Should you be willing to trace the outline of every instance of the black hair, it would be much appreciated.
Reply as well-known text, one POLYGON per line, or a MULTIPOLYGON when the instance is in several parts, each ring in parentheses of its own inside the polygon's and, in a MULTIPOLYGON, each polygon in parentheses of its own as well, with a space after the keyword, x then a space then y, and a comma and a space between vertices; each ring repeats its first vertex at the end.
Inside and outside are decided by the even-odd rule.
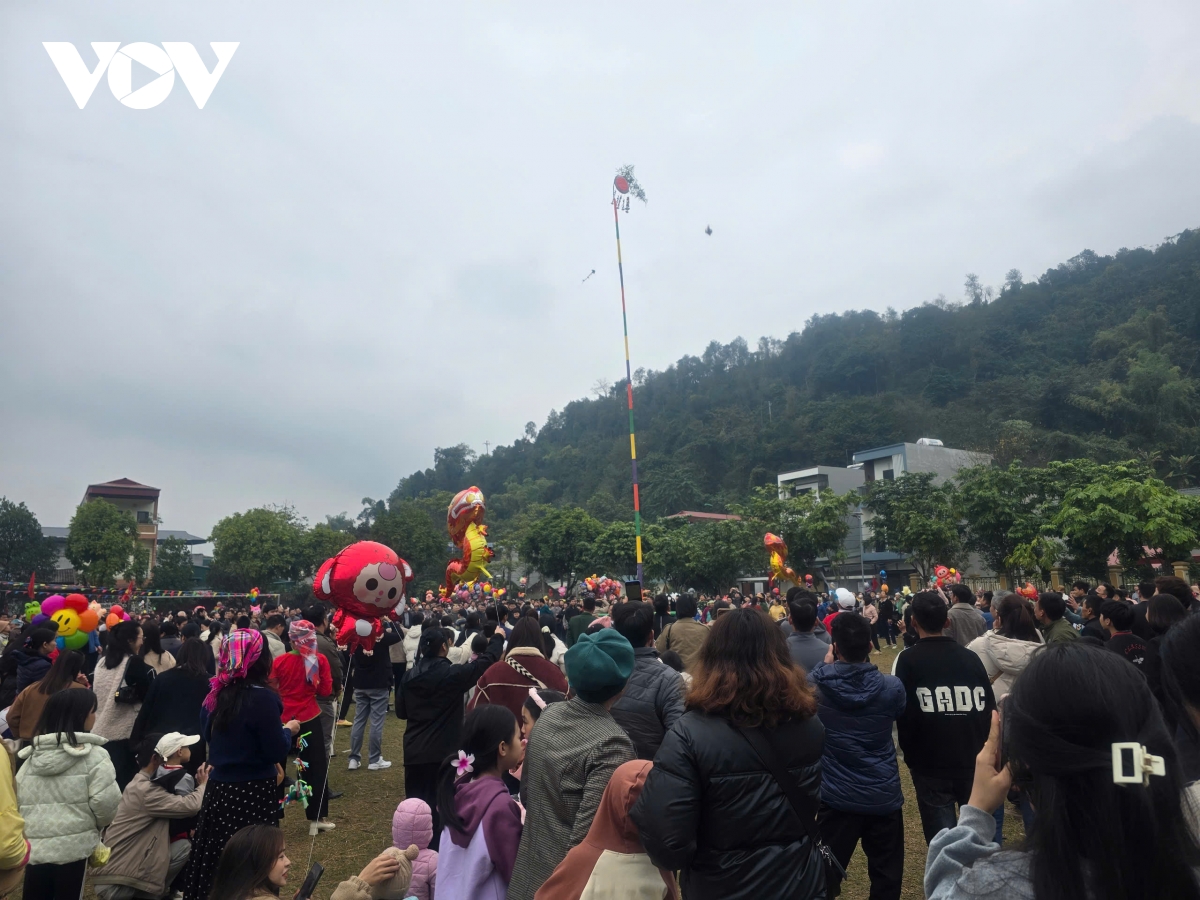
POLYGON ((676 603, 676 621, 680 621, 694 618, 697 609, 695 599, 692 595, 684 594, 677 598, 676 603))
POLYGON ((931 591, 922 591, 915 594, 911 603, 912 617, 923 631, 932 635, 940 634, 946 626, 948 619, 948 608, 946 602, 938 593, 931 591))
MULTIPOLYGON (((537 692, 540 699, 546 704, 561 702, 566 700, 566 695, 558 691, 547 689, 539 689, 537 692)), ((532 697, 527 697, 523 704, 523 708, 529 711, 532 718, 535 722, 539 719, 541 714, 544 710, 535 702, 532 697)))
MULTIPOLYGON (((473 772, 463 777, 470 780, 497 766, 500 743, 511 743, 518 732, 518 724, 515 716, 507 707, 494 704, 479 705, 464 718, 459 742, 462 752, 474 757, 473 772)), ((438 770, 437 779, 437 807, 443 825, 462 831, 464 824, 456 809, 455 798, 456 777, 454 764, 458 759, 458 750, 445 758, 438 770)))
POLYGON ((837 615, 831 623, 831 642, 836 645, 839 658, 852 663, 864 662, 868 657, 871 647, 871 624, 865 617, 853 612, 844 612, 837 615))
POLYGON ((287 620, 285 616, 280 614, 272 614, 266 618, 264 625, 264 630, 266 630, 287 625, 287 620))
POLYGON ((1000 600, 996 613, 1001 623, 998 633, 1005 637, 1032 642, 1039 642, 1039 637, 1027 598, 1014 594, 1008 594, 1000 600))
POLYGON ((414 609, 411 613, 410 620, 411 626, 423 625, 425 618, 424 613, 419 609, 414 609))
POLYGON ((1200 728, 1196 722, 1200 714, 1200 667, 1194 663, 1200 656, 1200 616, 1188 615, 1174 627, 1170 628, 1162 638, 1160 645, 1162 687, 1165 704, 1170 719, 1194 741, 1200 740, 1200 728))
POLYGON ((1083 580, 1077 580, 1072 583, 1072 589, 1082 590, 1086 592, 1090 592, 1091 588, 1088 582, 1083 580))
POLYGON ((1143 581, 1138 583, 1137 590, 1143 602, 1147 601, 1157 594, 1156 587, 1153 581, 1143 581))
POLYGON ((1029 854, 1033 894, 1040 900, 1150 900, 1156 898, 1191 900, 1200 896, 1192 868, 1200 863, 1200 852, 1192 836, 1183 811, 1183 779, 1175 746, 1142 671, 1104 648, 1080 641, 1049 644, 1033 656, 1005 701, 1003 735, 1015 782, 1027 793, 1038 814, 1024 847, 1029 854), (1148 784, 1115 784, 1112 779, 1112 745, 1134 741, 1165 761, 1165 775, 1150 777, 1148 784))
POLYGON ((250 628, 251 621, 249 616, 243 614, 238 616, 235 622, 236 629, 243 630, 250 628))
POLYGON ((264 639, 260 654, 250 666, 244 678, 235 678, 218 693, 215 710, 213 714, 211 727, 214 732, 224 732, 231 729, 239 719, 245 694, 256 686, 265 686, 270 676, 272 665, 272 658, 264 639))
POLYGON ((948 591, 954 599, 955 602, 973 604, 975 599, 973 594, 969 587, 960 583, 956 583, 949 585, 948 591))
POLYGON ((664 615, 669 613, 669 597, 664 593, 659 593, 653 599, 653 607, 655 612, 664 615))
POLYGON ((454 620, 451 616, 447 615, 443 615, 440 620, 441 627, 445 628, 449 628, 453 626, 454 620))
POLYGON ((1105 602, 1101 608, 1100 615, 1110 621, 1115 631, 1122 632, 1130 630, 1135 618, 1133 607, 1128 603, 1118 600, 1110 600, 1105 602))
POLYGON ((817 617, 817 608, 810 600, 800 600, 789 603, 789 616, 795 630, 799 632, 809 632, 814 628, 817 617))
POLYGON ((86 721, 89 715, 97 710, 97 700, 95 694, 89 689, 63 690, 50 696, 44 707, 35 729, 35 736, 50 734, 57 735, 57 742, 61 745, 64 735, 71 746, 79 746, 76 734, 80 732, 86 733, 86 721))
POLYGON ((207 665, 211 655, 208 649, 198 638, 189 637, 181 646, 176 655, 176 668, 196 676, 207 677, 208 672, 207 665))
POLYGON ((596 598, 590 594, 585 594, 582 600, 582 607, 585 611, 590 612, 594 611, 596 607, 596 598))
POLYGON ((611 615, 614 630, 623 636, 635 648, 646 646, 653 632, 654 613, 650 604, 635 601, 614 605, 611 615))
POLYGON ((1038 605, 1048 620, 1052 621, 1056 621, 1064 617, 1066 606, 1065 602, 1060 594, 1056 592, 1041 592, 1038 597, 1038 605))
POLYGON ((85 661, 83 655, 71 650, 62 650, 47 673, 38 685, 38 693, 48 696, 69 688, 81 672, 85 661))
POLYGON ((168 637, 176 637, 179 633, 179 626, 173 621, 169 620, 161 624, 161 635, 168 637))
POLYGON ((313 624, 314 628, 320 627, 325 624, 328 618, 328 608, 322 604, 318 603, 312 603, 302 608, 301 614, 303 618, 313 624))
POLYGON ((1101 608, 1106 601, 1097 594, 1093 592, 1086 595, 1083 602, 1085 607, 1092 611, 1093 616, 1099 616, 1101 608))
POLYGON ((198 639, 201 633, 201 627, 196 621, 187 621, 180 630, 181 637, 185 640, 194 638, 198 639))
POLYGON ((666 650, 659 656, 662 662, 677 672, 684 672, 684 667, 682 658, 678 652, 674 650, 666 650))
POLYGON ((48 643, 55 643, 58 631, 42 626, 25 631, 23 637, 23 644, 30 651, 35 651, 48 643))
POLYGON ((163 652, 161 644, 161 638, 162 630, 158 622, 150 620, 145 622, 142 626, 143 641, 140 654, 143 658, 147 653, 151 652, 161 656, 163 652))
POLYGON ((449 634, 438 627, 431 627, 422 630, 418 643, 417 658, 419 660, 432 656, 440 655, 436 652, 447 642, 449 634))
POLYGON ((273 825, 255 824, 240 829, 227 841, 217 864, 209 897, 215 900, 248 900, 264 892, 278 896, 279 888, 271 882, 269 876, 285 846, 283 830, 273 825))
POLYGON ((488 640, 481 631, 475 633, 472 637, 470 648, 471 652, 475 654, 482 654, 487 648, 488 644, 488 640))
POLYGON ((512 632, 508 639, 508 649, 520 647, 529 647, 535 649, 544 656, 549 657, 549 652, 546 645, 546 637, 542 632, 538 619, 530 617, 531 618, 521 618, 514 627, 512 632))
POLYGON ((1173 626, 1188 616, 1186 609, 1173 595, 1165 594, 1155 596, 1149 600, 1146 615, 1147 622, 1156 635, 1163 635, 1173 626))
MULTIPOLYGON (((159 741, 164 736, 163 733, 152 733, 146 735, 137 746, 136 751, 137 764, 139 769, 144 768, 150 765, 156 755, 155 749, 159 741)), ((165 762, 160 756, 159 759, 165 762)))
POLYGON ((1190 588, 1184 580, 1175 576, 1160 576, 1155 579, 1156 594, 1169 594, 1176 597, 1186 609, 1190 609, 1196 602, 1190 588))
POLYGON ((121 622, 109 631, 105 647, 104 664, 108 669, 116 669, 128 655, 132 655, 132 647, 142 626, 135 621, 130 620, 121 622))

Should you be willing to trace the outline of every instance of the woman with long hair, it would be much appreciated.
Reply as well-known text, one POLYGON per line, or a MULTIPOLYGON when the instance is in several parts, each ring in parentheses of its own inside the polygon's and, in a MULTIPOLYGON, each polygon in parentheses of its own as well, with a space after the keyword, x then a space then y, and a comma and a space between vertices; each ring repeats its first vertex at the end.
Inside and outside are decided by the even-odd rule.
POLYGON ((32 743, 18 753, 25 762, 15 779, 30 852, 24 880, 24 900, 77 900, 81 896, 88 859, 101 840, 101 831, 114 819, 121 796, 110 757, 102 751, 104 738, 92 733, 96 719, 97 697, 89 690, 62 690, 50 697, 43 710, 32 743))
POLYGON ((140 654, 144 662, 151 666, 159 675, 175 666, 176 661, 172 653, 165 651, 162 645, 162 632, 159 623, 153 619, 149 619, 142 624, 143 641, 140 654))
POLYGON ((289 635, 291 650, 275 657, 270 681, 282 698, 281 721, 298 720, 300 733, 307 736, 292 749, 296 753, 298 776, 311 788, 312 794, 305 811, 310 824, 310 835, 334 828, 335 824, 328 819, 328 760, 323 723, 317 697, 329 697, 332 693, 332 677, 328 659, 318 651, 315 628, 311 622, 300 618, 290 624, 289 635))
POLYGON ((142 702, 156 673, 139 655, 144 635, 141 627, 136 621, 125 621, 109 631, 103 657, 96 667, 93 676, 98 708, 95 732, 107 741, 105 747, 113 761, 118 783, 122 790, 136 774, 138 768, 135 753, 130 738, 142 702))
MULTIPOLYGON (((279 785, 282 780, 281 762, 285 761, 294 736, 300 732, 299 722, 293 720, 280 727, 282 701, 268 686, 272 660, 261 633, 251 629, 234 631, 222 647, 217 674, 212 680, 200 712, 200 734, 208 744, 208 759, 212 767, 194 839, 185 891, 185 900, 209 900, 214 871, 227 841, 240 829, 253 824, 276 825, 279 817, 279 785)), ((211 894, 224 900, 225 894, 211 894)))
POLYGON ((1161 687, 1166 717, 1172 729, 1180 754, 1185 780, 1192 783, 1188 786, 1189 816, 1196 833, 1200 835, 1200 666, 1195 665, 1200 656, 1200 615, 1188 614, 1184 618, 1168 630, 1162 638, 1160 648, 1161 672, 1161 687))
POLYGON ((1183 783, 1176 749, 1142 673, 1117 654, 1086 642, 1051 643, 1036 654, 1014 685, 1000 713, 994 712, 990 737, 979 754, 969 803, 960 810, 957 827, 942 830, 930 843, 924 882, 929 900, 988 897, 1042 900, 1198 900, 1200 893, 1194 868, 1200 865, 1200 851, 1183 812, 1183 783), (1015 783, 1028 792, 1037 815, 1022 851, 1000 851, 993 842, 993 813, 1015 783))
POLYGON ((443 827, 438 858, 436 897, 440 900, 474 900, 480 898, 505 898, 522 833, 522 816, 502 777, 522 763, 523 749, 517 718, 504 706, 487 704, 466 715, 461 735, 461 748, 441 762, 437 779, 437 807, 443 827))
POLYGON ((824 729, 815 715, 818 701, 802 670, 792 662, 782 631, 764 614, 754 609, 732 609, 717 618, 698 654, 684 714, 665 736, 640 796, 630 813, 652 862, 664 870, 681 872, 680 885, 689 900, 780 897, 807 898, 825 896, 824 859, 810 836, 820 799, 824 729), (797 812, 771 769, 780 769, 795 781, 806 807, 797 812))
POLYGON ((518 718, 531 689, 567 692, 567 681, 560 668, 549 659, 548 635, 542 632, 538 619, 533 617, 521 617, 509 637, 504 658, 491 665, 480 677, 476 685, 476 691, 467 705, 468 712, 480 705, 495 704, 504 706, 518 718))
POLYGON ((1017 678, 1043 644, 1042 636, 1035 623, 1029 602, 1019 595, 1009 594, 1000 601, 993 618, 993 628, 971 641, 967 647, 979 656, 992 683, 994 696, 998 699, 1010 691, 1017 678))
POLYGON ((46 675, 42 680, 24 689, 12 704, 7 717, 9 728, 16 737, 25 742, 32 740, 40 717, 49 698, 60 691, 72 688, 85 689, 89 687, 86 676, 81 675, 85 658, 79 653, 71 650, 62 650, 46 675))
MULTIPOLYGON (((240 829, 229 839, 213 874, 211 894, 204 900, 271 900, 280 896, 292 896, 293 891, 281 891, 289 882, 291 862, 287 855, 283 832, 279 828, 258 824, 240 829)), ((374 890, 385 884, 399 873, 403 865, 401 854, 390 848, 370 861, 357 877, 346 880, 337 886, 331 896, 331 900, 371 900, 374 890)))
MULTIPOLYGON (((211 658, 206 647, 198 638, 190 638, 180 647, 175 666, 154 679, 142 704, 131 734, 132 746, 138 746, 146 735, 176 732, 187 735, 200 735, 200 710, 209 690, 209 677, 206 667, 211 658)), ((191 746, 191 757, 184 767, 193 775, 207 759, 207 745, 203 739, 191 746)))

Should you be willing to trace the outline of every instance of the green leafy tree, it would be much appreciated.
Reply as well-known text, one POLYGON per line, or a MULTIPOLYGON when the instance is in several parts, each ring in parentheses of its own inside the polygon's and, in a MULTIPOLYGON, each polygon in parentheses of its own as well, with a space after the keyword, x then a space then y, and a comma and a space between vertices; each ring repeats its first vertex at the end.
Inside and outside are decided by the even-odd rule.
POLYGON ((740 575, 764 570, 761 531, 755 523, 742 520, 724 520, 702 524, 675 522, 665 525, 657 543, 654 567, 656 573, 674 588, 693 588, 709 592, 724 590, 734 585, 740 575))
MULTIPOLYGON (((597 573, 601 573, 614 577, 634 577, 637 569, 635 528, 632 521, 617 521, 609 524, 598 534, 592 545, 592 553, 588 567, 597 573)), ((648 579, 658 578, 659 573, 657 549, 664 533, 664 526, 652 523, 644 523, 642 536, 644 576, 648 579)))
POLYGON ((35 572, 41 572, 48 577, 55 570, 58 557, 53 542, 43 537, 41 527, 36 517, 23 503, 14 503, 0 496, 0 575, 12 581, 26 580, 35 572))
POLYGON ((1169 561, 1189 558, 1191 549, 1200 543, 1200 501, 1181 494, 1155 477, 1145 465, 1136 461, 1108 464, 1085 460, 1052 463, 1046 468, 1054 498, 1054 512, 1043 530, 1042 538, 1061 540, 1067 564, 1077 571, 1103 574, 1108 556, 1115 550, 1123 567, 1134 568, 1147 554, 1147 549, 1169 561))
MULTIPOLYGON (((836 559, 843 554, 845 540, 849 531, 847 517, 860 498, 852 493, 841 495, 826 491, 817 496, 810 492, 780 499, 776 486, 762 486, 753 493, 751 501, 740 509, 743 516, 756 524, 763 534, 770 532, 782 537, 788 548, 788 565, 797 571, 813 568, 818 558, 836 559)), ((759 568, 765 568, 766 551, 762 548, 759 568)))
POLYGON ((524 561, 550 579, 566 582, 568 592, 572 590, 580 577, 590 573, 586 572, 593 555, 592 547, 604 526, 582 509, 570 507, 552 510, 532 524, 525 533, 520 544, 520 555, 524 561))
POLYGON ((156 563, 152 575, 151 585, 155 590, 182 591, 194 589, 196 583, 190 548, 184 541, 176 537, 171 537, 162 542, 158 548, 156 563))
POLYGON ((955 503, 955 488, 951 482, 934 486, 935 475, 931 473, 910 473, 894 480, 877 480, 872 482, 865 505, 873 514, 866 524, 870 527, 876 542, 895 552, 904 553, 923 579, 927 579, 938 564, 954 565, 963 552, 955 503))
POLYGON ((290 506, 276 507, 253 508, 244 513, 236 513, 221 520, 215 525, 209 539, 214 545, 213 563, 210 573, 210 583, 219 589, 244 591, 256 586, 266 590, 268 586, 278 581, 297 580, 301 574, 304 558, 305 523, 290 506))
POLYGON ((148 548, 138 546, 136 521, 132 513, 122 510, 105 500, 99 499, 80 504, 72 518, 65 554, 86 584, 98 586, 113 586, 118 575, 135 576, 140 575, 144 579, 149 557, 148 548))
POLYGON ((354 534, 343 530, 330 527, 328 523, 319 523, 304 533, 300 542, 300 551, 301 555, 296 568, 301 577, 312 577, 321 564, 355 541, 354 534))
POLYGON ((961 469, 956 477, 958 484, 957 507, 966 527, 964 542, 966 549, 976 552, 994 572, 1012 574, 1017 570, 1042 570, 1045 563, 1044 555, 1031 544, 1043 531, 1048 518, 1045 470, 1026 467, 1015 461, 1004 467, 982 465, 961 469), (1022 547, 1028 547, 1030 552, 1020 553, 1022 547))
POLYGON ((371 539, 389 546, 412 566, 414 571, 413 594, 437 587, 443 580, 444 570, 448 557, 448 535, 436 528, 427 510, 413 500, 393 500, 388 511, 374 520, 370 535, 371 539))

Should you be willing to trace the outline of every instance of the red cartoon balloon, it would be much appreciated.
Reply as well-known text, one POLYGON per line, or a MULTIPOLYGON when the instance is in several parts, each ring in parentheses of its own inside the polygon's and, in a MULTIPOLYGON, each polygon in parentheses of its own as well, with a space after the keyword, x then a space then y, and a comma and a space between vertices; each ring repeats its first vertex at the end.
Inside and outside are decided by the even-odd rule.
POLYGON ((333 621, 338 648, 352 650, 359 647, 369 656, 373 651, 374 643, 382 634, 381 616, 388 615, 394 616, 406 605, 405 590, 414 577, 410 565, 385 545, 371 541, 362 541, 349 546, 321 565, 314 578, 313 592, 317 598, 332 603, 337 609, 333 621))

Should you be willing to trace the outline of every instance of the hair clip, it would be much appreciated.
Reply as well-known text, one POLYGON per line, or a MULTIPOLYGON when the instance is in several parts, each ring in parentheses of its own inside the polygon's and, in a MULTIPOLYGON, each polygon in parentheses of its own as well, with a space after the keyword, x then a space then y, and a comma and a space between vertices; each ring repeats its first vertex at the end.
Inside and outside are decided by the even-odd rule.
POLYGON ((469 755, 460 749, 458 752, 458 759, 452 762, 456 770, 458 777, 461 777, 472 772, 475 759, 474 755, 469 755))
POLYGON ((1120 742, 1112 744, 1112 758, 1113 780, 1114 784, 1140 784, 1147 787, 1151 776, 1165 776, 1166 772, 1164 758, 1149 753, 1146 747, 1136 742, 1120 742))
POLYGON ((533 687, 529 687, 529 697, 533 700, 540 710, 544 711, 546 709, 547 705, 546 701, 542 698, 540 696, 537 689, 533 687))

